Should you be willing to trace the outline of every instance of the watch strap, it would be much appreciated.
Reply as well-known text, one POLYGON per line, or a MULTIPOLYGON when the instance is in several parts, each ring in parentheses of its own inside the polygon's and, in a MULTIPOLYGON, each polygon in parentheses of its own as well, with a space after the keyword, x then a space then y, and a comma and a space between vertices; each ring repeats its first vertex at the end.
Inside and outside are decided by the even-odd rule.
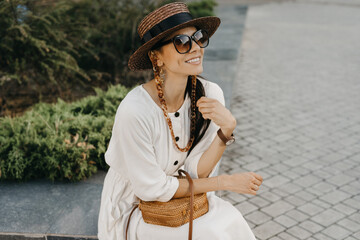
POLYGON ((217 132, 217 133, 220 138, 224 143, 225 145, 229 140, 233 139, 233 135, 234 137, 233 133, 232 133, 230 138, 227 138, 221 130, 221 128, 219 128, 217 132))

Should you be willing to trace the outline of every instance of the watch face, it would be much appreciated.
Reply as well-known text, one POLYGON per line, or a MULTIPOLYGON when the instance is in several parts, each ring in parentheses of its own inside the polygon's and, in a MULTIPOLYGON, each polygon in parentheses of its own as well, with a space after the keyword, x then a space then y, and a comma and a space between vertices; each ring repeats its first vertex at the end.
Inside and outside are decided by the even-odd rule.
POLYGON ((226 143, 227 146, 231 144, 235 141, 234 137, 233 139, 231 139, 228 141, 226 143))

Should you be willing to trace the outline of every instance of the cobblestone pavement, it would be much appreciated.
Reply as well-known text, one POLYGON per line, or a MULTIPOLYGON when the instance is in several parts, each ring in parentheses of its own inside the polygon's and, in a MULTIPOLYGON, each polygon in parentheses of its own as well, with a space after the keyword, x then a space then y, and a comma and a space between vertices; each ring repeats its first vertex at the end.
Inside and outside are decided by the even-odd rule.
POLYGON ((318 240, 344 239, 349 240, 360 239, 360 66, 360 8, 356 6, 345 6, 334 1, 298 1, 249 6, 238 65, 239 69, 236 77, 232 94, 231 109, 238 123, 235 133, 237 137, 236 142, 225 151, 220 169, 220 174, 251 171, 261 174, 265 179, 256 196, 238 194, 226 191, 216 192, 223 198, 233 203, 242 213, 258 239, 283 240, 299 239, 318 240))

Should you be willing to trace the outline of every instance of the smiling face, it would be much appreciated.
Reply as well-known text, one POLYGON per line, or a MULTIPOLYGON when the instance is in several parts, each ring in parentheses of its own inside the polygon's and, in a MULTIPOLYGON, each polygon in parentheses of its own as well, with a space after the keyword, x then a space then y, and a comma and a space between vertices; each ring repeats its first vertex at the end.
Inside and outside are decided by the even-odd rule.
MULTIPOLYGON (((159 59, 158 61, 158 65, 165 70, 168 75, 182 75, 186 77, 190 75, 197 75, 203 72, 203 64, 202 66, 204 52, 204 48, 200 48, 198 44, 192 41, 192 46, 189 52, 182 54, 178 53, 173 43, 172 42, 163 46, 155 52, 159 59), (192 62, 188 62, 186 61, 199 57, 198 61, 192 62)), ((198 30, 195 27, 191 26, 179 30, 170 35, 162 41, 166 41, 177 35, 183 34, 191 36, 198 30)))

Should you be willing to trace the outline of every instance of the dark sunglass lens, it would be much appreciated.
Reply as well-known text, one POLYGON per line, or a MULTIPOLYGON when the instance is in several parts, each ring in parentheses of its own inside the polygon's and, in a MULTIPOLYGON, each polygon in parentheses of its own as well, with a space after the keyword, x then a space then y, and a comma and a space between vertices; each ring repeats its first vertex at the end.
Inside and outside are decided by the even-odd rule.
POLYGON ((184 53, 188 51, 190 47, 190 40, 188 36, 180 35, 181 36, 177 36, 174 40, 175 46, 177 50, 181 53, 184 53))
POLYGON ((196 40, 196 41, 199 45, 201 47, 205 47, 207 46, 209 42, 209 38, 208 33, 204 30, 200 30, 196 32, 194 36, 196 40))

